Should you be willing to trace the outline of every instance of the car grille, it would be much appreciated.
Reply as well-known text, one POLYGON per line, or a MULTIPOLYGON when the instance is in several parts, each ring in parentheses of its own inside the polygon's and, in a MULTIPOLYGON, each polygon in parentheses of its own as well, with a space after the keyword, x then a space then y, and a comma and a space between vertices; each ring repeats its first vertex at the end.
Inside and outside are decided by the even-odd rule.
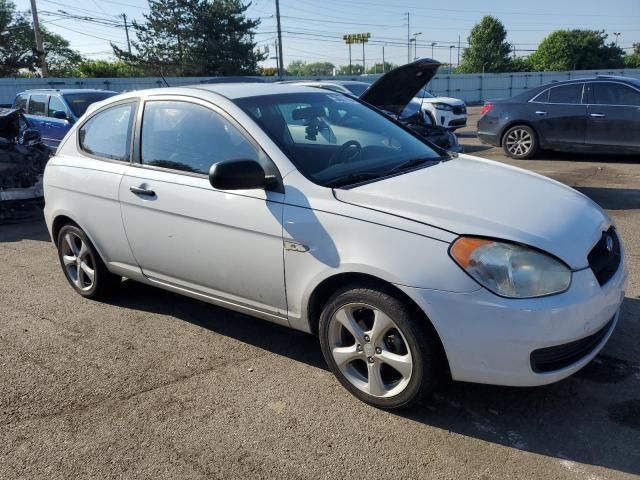
POLYGON ((588 255, 588 263, 600 285, 604 285, 611 279, 618 269, 621 261, 621 250, 619 238, 614 228, 612 227, 603 233, 601 238, 588 255))
POLYGON ((565 368, 577 362, 592 352, 597 347, 610 331, 614 323, 615 315, 605 326, 590 336, 565 344, 536 350, 531 353, 530 359, 532 370, 537 373, 545 373, 565 368))
POLYGON ((464 105, 454 105, 453 108, 453 113, 457 115, 464 114, 466 113, 466 106, 464 105))

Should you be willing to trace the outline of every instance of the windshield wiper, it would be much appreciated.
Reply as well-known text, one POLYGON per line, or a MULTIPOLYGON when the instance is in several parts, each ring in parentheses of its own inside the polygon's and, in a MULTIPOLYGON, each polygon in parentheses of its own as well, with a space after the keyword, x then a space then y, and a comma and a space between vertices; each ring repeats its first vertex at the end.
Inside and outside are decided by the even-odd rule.
POLYGON ((431 158, 414 158, 398 164, 385 172, 384 171, 384 175, 389 175, 395 173, 413 168, 426 163, 438 163, 442 160, 438 158, 435 159, 431 158))
POLYGON ((350 185, 369 180, 378 178, 382 176, 380 173, 366 172, 361 172, 357 173, 354 173, 341 176, 335 178, 324 184, 327 187, 334 188, 347 186, 350 185))

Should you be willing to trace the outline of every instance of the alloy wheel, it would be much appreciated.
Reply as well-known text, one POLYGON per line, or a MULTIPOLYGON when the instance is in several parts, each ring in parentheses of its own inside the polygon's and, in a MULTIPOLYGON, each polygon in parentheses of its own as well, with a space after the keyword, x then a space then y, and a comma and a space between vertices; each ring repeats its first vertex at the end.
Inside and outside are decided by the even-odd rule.
POLYGON ((91 289, 95 280, 95 262, 93 256, 85 243, 80 236, 72 232, 68 232, 64 235, 61 247, 62 259, 66 275, 79 290, 86 291, 91 289))
POLYGON ((526 129, 516 128, 509 132, 505 141, 506 147, 509 153, 518 156, 528 155, 533 145, 533 139, 531 135, 526 129))
POLYGON ((413 362, 409 344, 396 323, 384 312, 370 305, 362 303, 350 303, 339 308, 331 318, 328 331, 328 339, 333 359, 344 377, 359 390, 374 397, 392 397, 402 392, 409 383, 413 370, 413 362))

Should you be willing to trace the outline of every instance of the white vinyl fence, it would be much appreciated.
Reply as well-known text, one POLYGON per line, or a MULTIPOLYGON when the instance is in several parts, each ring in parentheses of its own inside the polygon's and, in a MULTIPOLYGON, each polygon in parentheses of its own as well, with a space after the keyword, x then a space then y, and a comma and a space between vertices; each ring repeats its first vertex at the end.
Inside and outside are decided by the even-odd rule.
MULTIPOLYGON (((530 72, 524 73, 436 75, 429 84, 429 88, 434 95, 458 97, 470 104, 478 104, 487 100, 510 97, 531 88, 555 81, 591 77, 598 75, 613 75, 631 77, 640 79, 640 69, 629 69, 625 70, 593 70, 554 72, 530 72)), ((17 93, 25 90, 39 88, 85 88, 114 90, 118 92, 167 86, 160 77, 141 77, 134 78, 0 78, 0 104, 11 104, 17 93)), ((228 81, 243 81, 241 77, 220 78, 200 77, 167 77, 165 82, 172 86, 176 86, 228 81)), ((307 79, 348 79, 372 82, 381 75, 366 75, 360 76, 326 77, 285 77, 284 80, 307 79)), ((277 81, 276 77, 253 77, 248 80, 277 81)), ((441 73, 447 73, 444 66, 441 73)))

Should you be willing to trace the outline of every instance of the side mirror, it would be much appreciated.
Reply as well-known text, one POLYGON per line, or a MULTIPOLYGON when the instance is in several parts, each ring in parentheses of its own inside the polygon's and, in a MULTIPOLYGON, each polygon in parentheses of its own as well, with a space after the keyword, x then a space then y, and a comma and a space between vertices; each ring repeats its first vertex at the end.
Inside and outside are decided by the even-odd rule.
POLYGON ((235 160, 225 160, 213 164, 209 171, 209 179, 212 186, 217 189, 224 190, 259 189, 265 188, 267 184, 267 178, 263 168, 256 160, 240 159, 235 160))
POLYGON ((67 120, 69 119, 67 113, 63 111, 54 111, 53 116, 54 118, 58 119, 67 120))
POLYGON ((26 146, 31 146, 39 144, 42 141, 40 132, 38 130, 29 128, 25 130, 20 134, 19 141, 20 144, 26 146))

